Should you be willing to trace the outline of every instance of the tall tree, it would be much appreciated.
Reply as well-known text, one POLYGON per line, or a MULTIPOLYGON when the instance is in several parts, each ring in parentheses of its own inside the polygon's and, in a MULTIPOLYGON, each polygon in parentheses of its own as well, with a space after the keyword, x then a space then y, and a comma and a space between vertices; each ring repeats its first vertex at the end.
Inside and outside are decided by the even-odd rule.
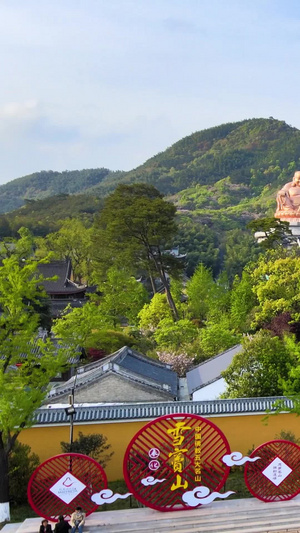
POLYGON ((107 443, 107 438, 102 434, 89 434, 85 435, 79 431, 77 439, 74 440, 72 444, 63 441, 60 443, 63 453, 70 453, 71 451, 74 453, 80 453, 91 457, 100 463, 103 468, 107 465, 111 458, 114 453, 113 451, 107 452, 111 449, 111 445, 107 443))
POLYGON ((243 351, 235 355, 231 364, 222 374, 227 384, 227 389, 223 396, 227 398, 277 396, 283 395, 284 381, 289 378, 291 368, 297 364, 297 358, 295 352, 289 349, 288 344, 277 337, 273 337, 270 333, 264 330, 261 330, 252 337, 245 337, 243 341, 243 351))
POLYGON ((173 256, 164 253, 165 246, 178 230, 175 221, 176 209, 174 205, 164 200, 162 196, 154 186, 143 184, 136 184, 132 185, 119 185, 116 189, 106 200, 104 206, 95 223, 94 232, 94 257, 97 268, 96 277, 99 277, 99 271, 106 271, 108 265, 114 264, 116 266, 126 264, 137 271, 144 271, 151 277, 155 276, 159 278, 165 291, 169 305, 175 318, 178 318, 177 309, 169 287, 168 274, 173 273, 177 265, 173 256))
POLYGON ((41 291, 40 285, 42 280, 37 273, 38 261, 24 261, 20 266, 18 255, 13 255, 4 259, 0 268, 0 347, 1 351, 0 366, 0 522, 9 519, 9 490, 8 459, 18 436, 22 429, 31 425, 34 411, 39 407, 45 397, 50 379, 66 366, 68 354, 64 348, 56 349, 50 339, 37 338, 37 332, 40 322, 40 316, 36 309, 40 301, 41 291))
POLYGON ((56 232, 48 234, 44 239, 40 237, 36 239, 36 243, 37 247, 36 252, 36 257, 45 257, 52 251, 52 258, 62 260, 71 258, 75 281, 80 283, 84 281, 88 283, 91 272, 90 250, 91 238, 91 229, 86 228, 82 222, 78 219, 67 219, 63 221, 60 229, 56 232))
POLYGON ((139 312, 148 299, 147 292, 142 283, 138 281, 125 269, 119 269, 112 267, 107 271, 106 281, 99 284, 99 290, 101 294, 99 305, 100 311, 103 316, 107 317, 107 321, 111 321, 114 328, 118 325, 126 318, 132 324, 137 322, 137 317, 139 312))
POLYGON ((248 227, 256 236, 261 247, 267 250, 273 249, 277 247, 282 245, 289 246, 293 244, 297 244, 297 239, 292 233, 289 227, 289 223, 286 221, 282 221, 278 219, 273 217, 263 218, 252 221, 248 223, 248 227))
POLYGON ((270 251, 266 256, 262 256, 252 270, 250 274, 253 290, 258 302, 258 306, 255 310, 254 325, 262 325, 268 323, 274 317, 282 313, 289 312, 293 320, 300 321, 300 304, 299 300, 300 280, 300 261, 295 252, 290 256, 283 250, 277 251, 270 251))
POLYGON ((233 229, 226 232, 225 239, 225 250, 224 269, 231 283, 236 275, 241 276, 243 269, 248 262, 257 260, 259 253, 261 253, 261 249, 251 234, 240 229, 233 229))
POLYGON ((113 266, 107 273, 107 279, 99 285, 101 295, 92 296, 90 300, 80 308, 67 309, 65 314, 54 322, 52 329, 56 336, 64 340, 67 344, 75 347, 79 345, 85 349, 89 354, 94 356, 115 351, 126 344, 131 345, 135 342, 134 338, 124 332, 123 326, 126 321, 132 326, 138 321, 138 314, 149 297, 143 285, 139 282, 124 269, 118 270, 113 266))
POLYGON ((237 276, 235 277, 230 295, 231 303, 230 316, 232 324, 235 330, 245 332, 249 329, 251 317, 250 313, 256 303, 256 299, 252 287, 250 276, 246 270, 244 270, 241 279, 237 276))
POLYGON ((193 317, 203 320, 208 316, 210 301, 215 291, 215 283, 211 271, 202 264, 199 264, 196 269, 192 277, 187 283, 186 290, 188 297, 188 305, 193 317))

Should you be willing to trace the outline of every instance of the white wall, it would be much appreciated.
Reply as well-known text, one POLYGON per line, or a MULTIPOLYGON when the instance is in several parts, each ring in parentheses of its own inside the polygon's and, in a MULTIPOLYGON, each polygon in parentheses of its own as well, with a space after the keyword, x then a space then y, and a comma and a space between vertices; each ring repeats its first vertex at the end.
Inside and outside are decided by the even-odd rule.
POLYGON ((214 400, 218 398, 226 389, 226 383, 224 379, 220 378, 212 383, 199 389, 193 393, 192 398, 193 401, 214 400))

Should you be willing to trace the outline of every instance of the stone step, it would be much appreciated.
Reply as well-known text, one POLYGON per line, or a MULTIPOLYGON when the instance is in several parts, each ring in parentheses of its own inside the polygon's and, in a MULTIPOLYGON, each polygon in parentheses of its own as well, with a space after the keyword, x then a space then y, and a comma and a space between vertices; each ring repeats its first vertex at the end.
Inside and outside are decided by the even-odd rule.
MULTIPOLYGON (((296 532, 300 527, 300 495, 292 500, 285 502, 264 503, 252 498, 241 500, 216 501, 209 505, 200 508, 183 511, 160 513, 148 508, 131 509, 94 513, 87 518, 84 533, 144 533, 261 533, 285 531, 296 532)), ((28 519, 14 531, 12 528, 8 533, 34 533, 38 531, 41 519, 28 519)))
POLYGON ((16 533, 17 529, 23 524, 21 523, 15 523, 11 524, 9 523, 4 526, 1 531, 3 533, 16 533))
MULTIPOLYGON (((275 530, 279 526, 300 527, 299 513, 292 517, 284 516, 280 518, 276 517, 276 523, 273 516, 267 516, 260 519, 256 517, 242 518, 237 517, 229 519, 201 520, 202 519, 179 520, 175 518, 172 520, 166 520, 162 518, 158 521, 152 521, 148 522, 143 525, 143 532, 151 533, 157 528, 162 531, 167 532, 171 529, 181 530, 192 530, 197 528, 198 531, 205 531, 209 529, 212 532, 236 530, 236 529, 243 530, 250 527, 255 528, 275 525, 275 530)), ((133 533, 141 531, 141 522, 132 522, 124 527, 122 524, 106 524, 101 522, 101 530, 105 533, 133 533)))

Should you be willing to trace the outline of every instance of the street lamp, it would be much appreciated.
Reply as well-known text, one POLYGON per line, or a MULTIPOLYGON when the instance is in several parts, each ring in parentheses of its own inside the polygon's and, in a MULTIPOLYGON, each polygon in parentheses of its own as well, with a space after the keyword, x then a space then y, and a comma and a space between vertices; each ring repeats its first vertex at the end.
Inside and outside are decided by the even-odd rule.
POLYGON ((70 452, 72 452, 73 442, 73 434, 74 418, 76 411, 74 405, 74 396, 73 394, 69 396, 69 400, 70 406, 66 408, 65 407, 65 412, 68 417, 70 417, 70 452))
POLYGON ((76 412, 76 410, 74 406, 74 400, 75 390, 77 378, 77 369, 76 372, 73 385, 73 387, 71 393, 69 396, 69 406, 65 408, 65 412, 68 417, 70 417, 70 453, 72 452, 73 444, 73 433, 74 419, 76 412))

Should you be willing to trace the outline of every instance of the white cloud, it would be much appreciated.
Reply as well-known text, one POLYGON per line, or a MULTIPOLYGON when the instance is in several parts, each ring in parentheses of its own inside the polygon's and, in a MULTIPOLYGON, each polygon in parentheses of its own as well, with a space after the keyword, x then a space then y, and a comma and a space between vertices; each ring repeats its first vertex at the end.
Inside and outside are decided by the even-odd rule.
POLYGON ((231 454, 227 454, 223 456, 222 461, 228 466, 235 466, 233 465, 241 466, 243 465, 247 462, 254 462, 261 458, 259 457, 255 457, 251 458, 247 456, 243 456, 241 452, 232 452, 231 454))
POLYGON ((103 505, 104 503, 111 504, 109 503, 113 503, 118 499, 125 499, 131 495, 131 493, 127 493, 123 495, 122 495, 118 493, 113 493, 113 491, 109 489, 104 489, 97 493, 96 493, 91 496, 91 500, 95 503, 99 505, 103 505))
POLYGON ((0 117, 10 117, 22 119, 32 116, 33 112, 37 109, 38 104, 37 100, 31 99, 33 100, 29 100, 22 102, 9 102, 3 105, 0 109, 0 117))
POLYGON ((211 494, 208 487, 203 486, 199 486, 190 491, 185 492, 182 496, 182 501, 191 507, 196 507, 200 505, 204 505, 209 504, 217 498, 225 499, 235 492, 231 491, 228 491, 224 493, 212 492, 211 494))
POLYGON ((167 479, 163 478, 163 479, 154 478, 153 476, 149 476, 146 478, 141 479, 141 484, 143 484, 145 486, 152 486, 158 483, 162 483, 163 482, 167 479))

